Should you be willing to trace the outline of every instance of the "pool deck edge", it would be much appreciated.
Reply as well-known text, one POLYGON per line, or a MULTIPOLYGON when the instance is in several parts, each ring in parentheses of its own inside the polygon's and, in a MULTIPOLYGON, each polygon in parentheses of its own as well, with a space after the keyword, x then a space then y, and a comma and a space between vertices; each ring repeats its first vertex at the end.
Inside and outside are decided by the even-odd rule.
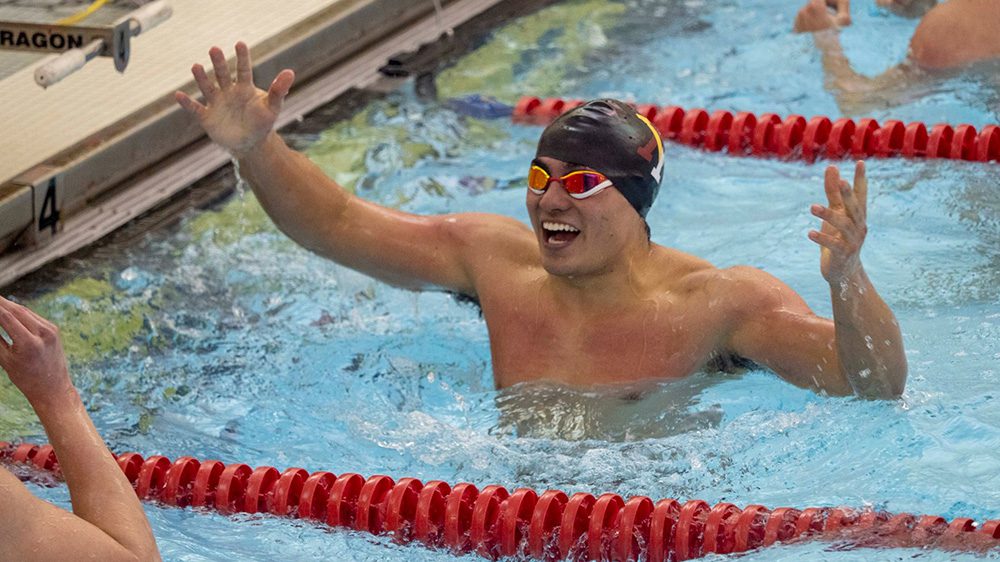
MULTIPOLYGON (((173 90, 148 92, 146 104, 139 110, 125 113, 117 120, 0 184, 0 253, 0 280, 1 287, 55 259, 84 247, 159 204, 229 161, 229 155, 208 141, 199 127, 173 102, 173 90)), ((378 69, 392 54, 412 50, 439 37, 443 29, 452 29, 500 3, 504 0, 456 0, 445 2, 442 14, 436 15, 431 2, 401 4, 393 0, 327 0, 326 7, 250 46, 255 58, 255 82, 266 85, 282 68, 293 67, 299 82, 288 97, 278 127, 288 124, 351 88, 364 87, 378 80, 378 69)), ((188 75, 182 89, 193 92, 196 88, 188 75)))

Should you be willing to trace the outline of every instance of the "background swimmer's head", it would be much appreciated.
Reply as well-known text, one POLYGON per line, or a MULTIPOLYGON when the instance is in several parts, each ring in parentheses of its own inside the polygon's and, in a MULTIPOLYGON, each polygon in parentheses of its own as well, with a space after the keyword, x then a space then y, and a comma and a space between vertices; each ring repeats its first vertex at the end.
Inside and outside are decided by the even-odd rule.
POLYGON ((658 193, 664 165, 663 143, 652 124, 625 103, 611 99, 599 99, 584 104, 563 114, 545 129, 539 141, 536 157, 548 157, 585 166, 605 175, 644 220, 658 193))
POLYGON ((876 0, 876 4, 881 7, 885 8, 902 17, 915 18, 921 17, 937 4, 937 0, 876 0))

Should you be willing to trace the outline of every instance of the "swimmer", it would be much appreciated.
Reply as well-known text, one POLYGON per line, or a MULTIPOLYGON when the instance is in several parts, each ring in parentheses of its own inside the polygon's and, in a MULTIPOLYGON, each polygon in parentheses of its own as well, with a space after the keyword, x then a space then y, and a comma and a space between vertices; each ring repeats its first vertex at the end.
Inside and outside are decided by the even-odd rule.
POLYGON ((793 31, 798 32, 814 32, 814 41, 822 53, 824 71, 827 75, 828 88, 838 94, 842 107, 852 113, 866 110, 873 102, 890 104, 910 87, 945 71, 963 68, 976 63, 1000 58, 1000 0, 951 0, 941 3, 934 0, 876 0, 878 5, 904 17, 921 17, 920 21, 909 43, 907 58, 901 63, 872 78, 856 73, 844 53, 836 30, 850 24, 849 0, 837 0, 832 7, 823 0, 809 0, 796 16, 793 31))
POLYGON ((260 202, 278 228, 308 250, 390 284, 414 290, 444 290, 478 299, 489 333, 495 383, 499 389, 527 381, 548 381, 580 387, 684 378, 722 357, 742 357, 767 367, 791 383, 835 395, 893 399, 903 392, 907 371, 900 330, 889 307, 882 301, 863 268, 859 253, 866 234, 867 184, 863 162, 856 163, 852 188, 832 165, 825 172, 826 205, 813 205, 810 212, 823 221, 808 237, 820 246, 820 269, 830 288, 835 320, 818 317, 790 287, 766 272, 747 266, 720 269, 697 257, 651 242, 645 217, 657 196, 665 164, 662 141, 651 124, 626 105, 614 100, 594 100, 561 116, 543 131, 534 160, 525 163, 527 175, 526 203, 531 227, 509 217, 477 212, 425 217, 376 205, 347 192, 304 155, 289 148, 272 128, 295 77, 291 69, 280 72, 266 92, 254 87, 248 46, 238 42, 236 81, 230 75, 222 49, 211 48, 214 79, 197 63, 192 70, 205 103, 178 91, 176 101, 198 120, 212 139, 233 154, 260 202))
POLYGON ((56 326, 24 307, 0 297, 0 326, 9 338, 0 337, 0 366, 12 382, 25 396, 37 414, 55 451, 70 492, 73 509, 71 513, 33 496, 16 476, 0 466, 0 560, 160 560, 153 533, 135 492, 95 429, 70 378, 56 326))

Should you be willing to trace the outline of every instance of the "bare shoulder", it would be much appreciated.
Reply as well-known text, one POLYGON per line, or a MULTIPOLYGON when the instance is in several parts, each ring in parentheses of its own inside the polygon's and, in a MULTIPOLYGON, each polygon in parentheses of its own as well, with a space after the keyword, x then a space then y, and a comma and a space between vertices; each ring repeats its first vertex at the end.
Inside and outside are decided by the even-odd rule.
POLYGON ((942 69, 958 67, 980 60, 1000 56, 1000 42, 995 31, 1000 24, 1000 11, 996 7, 995 0, 953 0, 938 4, 923 16, 910 42, 910 57, 919 66, 929 69, 942 69))
POLYGON ((727 268, 713 268, 700 271, 695 279, 706 287, 716 301, 727 307, 729 313, 739 316, 743 314, 751 314, 755 315, 779 309, 798 310, 809 310, 804 301, 798 294, 779 278, 758 268, 745 265, 740 265, 727 268))
POLYGON ((773 276, 757 268, 743 265, 726 268, 720 268, 705 259, 673 249, 659 247, 660 275, 660 284, 672 291, 692 296, 700 293, 718 304, 726 302, 743 303, 750 301, 757 301, 768 296, 770 288, 780 281, 773 276))

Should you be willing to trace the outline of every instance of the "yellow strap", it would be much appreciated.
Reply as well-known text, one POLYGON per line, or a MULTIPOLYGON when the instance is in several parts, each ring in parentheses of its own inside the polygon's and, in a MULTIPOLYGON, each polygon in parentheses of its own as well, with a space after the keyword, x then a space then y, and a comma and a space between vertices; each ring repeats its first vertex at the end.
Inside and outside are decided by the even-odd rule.
POLYGON ((108 0, 96 0, 84 10, 73 15, 57 21, 55 25, 67 25, 65 26, 73 25, 85 19, 93 13, 100 9, 108 0))

